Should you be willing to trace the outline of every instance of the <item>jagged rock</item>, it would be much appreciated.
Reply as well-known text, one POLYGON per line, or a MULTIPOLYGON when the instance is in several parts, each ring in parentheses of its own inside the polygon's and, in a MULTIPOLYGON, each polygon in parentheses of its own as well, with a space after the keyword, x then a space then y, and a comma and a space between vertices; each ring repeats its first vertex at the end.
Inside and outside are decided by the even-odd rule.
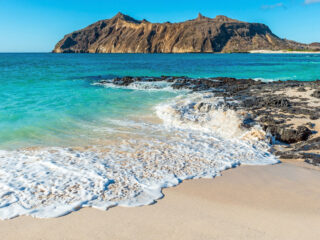
POLYGON ((291 106, 291 104, 289 100, 287 98, 283 97, 275 97, 271 96, 257 97, 253 96, 255 97, 248 98, 243 101, 243 106, 247 108, 254 108, 271 107, 286 108, 290 106, 291 106))
POLYGON ((320 148, 320 137, 316 138, 314 138, 310 140, 303 142, 300 143, 295 145, 296 150, 298 151, 302 151, 319 150, 320 148))
POLYGON ((210 111, 212 107, 212 104, 208 103, 201 102, 197 103, 194 107, 194 109, 198 110, 198 111, 206 113, 210 111))
POLYGON ((267 107, 278 107, 282 108, 285 107, 289 107, 291 104, 289 100, 287 98, 283 97, 276 97, 272 98, 262 98, 262 103, 261 101, 262 106, 267 107))
POLYGON ((145 20, 140 21, 119 12, 117 15, 110 19, 99 21, 85 28, 66 35, 62 40, 57 43, 53 51, 56 53, 172 53, 195 52, 244 52, 263 49, 270 50, 293 49, 310 49, 312 46, 295 42, 280 38, 273 34, 266 25, 257 23, 249 23, 231 19, 225 16, 218 16, 214 18, 203 17, 200 13, 197 19, 178 23, 151 23, 145 20))
POLYGON ((314 114, 316 113, 310 115, 310 117, 311 120, 318 120, 320 118, 319 115, 320 114, 314 114))
POLYGON ((278 151, 273 153, 275 154, 275 155, 281 158, 286 159, 297 159, 301 158, 301 156, 298 152, 294 151, 278 151))
POLYGON ((265 125, 269 126, 270 125, 277 125, 282 124, 286 121, 283 119, 274 119, 274 117, 270 116, 263 116, 260 118, 260 122, 261 122, 265 125))
POLYGON ((125 76, 127 77, 117 78, 113 79, 112 83, 116 85, 125 86, 127 86, 134 82, 142 80, 140 78, 136 78, 129 76, 125 76))
POLYGON ((242 123, 241 126, 241 127, 249 129, 255 125, 256 124, 254 120, 253 119, 249 117, 250 118, 245 118, 242 123))
POLYGON ((278 140, 285 143, 289 143, 289 144, 307 140, 312 133, 312 131, 306 127, 304 126, 299 126, 295 129, 289 128, 285 126, 272 125, 270 126, 264 126, 265 130, 270 133, 278 140))
POLYGON ((306 92, 306 89, 303 87, 301 87, 296 90, 299 92, 306 92))
POLYGON ((320 166, 320 154, 308 153, 303 153, 304 158, 306 159, 305 162, 318 166, 320 166))
POLYGON ((318 98, 320 98, 320 90, 315 90, 312 94, 311 96, 318 98))

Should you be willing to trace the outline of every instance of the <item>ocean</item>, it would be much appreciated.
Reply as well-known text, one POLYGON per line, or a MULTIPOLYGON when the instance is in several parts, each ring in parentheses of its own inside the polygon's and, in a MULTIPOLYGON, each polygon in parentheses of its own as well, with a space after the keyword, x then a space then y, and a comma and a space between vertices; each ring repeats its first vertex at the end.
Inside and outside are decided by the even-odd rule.
POLYGON ((186 76, 195 78, 206 77, 224 77, 251 78, 264 81, 289 80, 303 81, 320 79, 320 54, 64 54, 38 53, 2 53, 0 57, 0 219, 6 219, 25 214, 41 218, 62 216, 82 207, 93 207, 105 210, 113 206, 139 206, 153 203, 162 196, 161 188, 174 186, 186 179, 201 178, 212 178, 220 175, 221 171, 243 164, 263 165, 277 163, 278 159, 267 151, 270 147, 267 142, 263 141, 264 133, 258 126, 251 131, 239 128, 242 118, 234 111, 220 109, 221 99, 214 97, 212 93, 192 93, 185 90, 173 90, 168 83, 135 84, 128 87, 117 87, 106 84, 98 84, 101 79, 110 79, 120 76, 186 76), (194 103, 208 101, 217 108, 208 115, 195 111, 194 103))

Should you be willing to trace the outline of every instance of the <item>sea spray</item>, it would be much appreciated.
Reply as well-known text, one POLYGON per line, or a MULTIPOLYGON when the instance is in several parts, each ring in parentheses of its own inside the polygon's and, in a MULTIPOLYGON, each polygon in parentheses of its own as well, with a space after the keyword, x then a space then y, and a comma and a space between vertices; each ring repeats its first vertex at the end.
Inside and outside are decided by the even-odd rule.
MULTIPOLYGON (((92 83, 93 86, 102 86, 108 88, 114 88, 125 89, 151 91, 172 91, 177 92, 177 91, 181 92, 181 90, 174 90, 172 87, 173 82, 161 81, 138 81, 134 82, 127 86, 121 85, 116 85, 112 83, 113 79, 108 79, 104 80, 100 80, 99 82, 92 83)), ((186 89, 185 92, 187 92, 186 89)))
POLYGON ((138 206, 150 204, 162 197, 161 188, 175 186, 185 179, 202 178, 211 178, 219 175, 221 171, 243 164, 272 164, 278 162, 277 158, 269 153, 269 145, 255 137, 247 137, 256 135, 250 133, 260 131, 259 127, 255 126, 250 130, 240 127, 245 116, 233 110, 224 108, 224 100, 216 97, 210 93, 194 93, 181 96, 155 107, 156 114, 163 122, 159 124, 140 120, 132 121, 119 120, 118 124, 126 125, 127 131, 127 138, 116 138, 106 144, 93 146, 73 148, 35 148, 10 151, 0 151, 0 219, 6 219, 22 215, 29 215, 40 218, 55 217, 64 215, 82 207, 93 207, 101 209, 107 209, 112 206, 138 206))

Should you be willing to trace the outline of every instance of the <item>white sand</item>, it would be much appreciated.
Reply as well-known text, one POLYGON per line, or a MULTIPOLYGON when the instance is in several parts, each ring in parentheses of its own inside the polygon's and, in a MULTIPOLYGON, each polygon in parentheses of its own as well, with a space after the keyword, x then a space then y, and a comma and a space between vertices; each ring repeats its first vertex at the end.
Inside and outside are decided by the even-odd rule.
POLYGON ((215 179, 187 181, 177 187, 164 190, 165 197, 156 204, 137 208, 127 208, 115 207, 106 212, 87 208, 60 218, 50 219, 34 219, 30 217, 21 217, 14 219, 0 222, 0 238, 5 240, 16 239, 34 240, 39 239, 96 239, 144 239, 148 240, 157 239, 221 239, 225 240, 230 239, 276 239, 287 240, 301 239, 315 240, 319 239, 320 233, 320 171, 300 167, 290 164, 281 164, 270 166, 245 166, 223 172, 223 176, 215 179))

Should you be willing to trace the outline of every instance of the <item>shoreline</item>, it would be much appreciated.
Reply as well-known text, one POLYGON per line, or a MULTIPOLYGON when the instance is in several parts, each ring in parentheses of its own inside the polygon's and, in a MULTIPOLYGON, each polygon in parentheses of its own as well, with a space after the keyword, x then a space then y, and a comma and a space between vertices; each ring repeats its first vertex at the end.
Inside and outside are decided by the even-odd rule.
POLYGON ((209 54, 207 55, 214 54, 320 54, 320 51, 289 51, 281 50, 277 51, 267 50, 250 50, 252 51, 234 52, 175 52, 155 53, 145 53, 141 52, 137 53, 123 52, 103 53, 94 53, 88 52, 78 53, 74 52, 66 53, 58 53, 50 51, 46 52, 0 52, 0 54, 55 54, 68 54, 66 55, 74 54, 83 55, 87 54, 94 55, 96 54, 101 55, 118 55, 116 54, 123 55, 127 54, 132 55, 140 55, 138 54, 145 55, 172 55, 179 54, 177 55, 184 54, 209 54))
POLYGON ((251 50, 253 51, 249 51, 248 53, 257 54, 320 54, 320 51, 291 51, 281 50, 277 51, 267 50, 251 50))
POLYGON ((138 53, 130 52, 122 52, 102 53, 83 52, 81 53, 75 52, 65 53, 49 52, 45 52, 43 53, 60 54, 68 54, 66 55, 73 54, 78 54, 82 55, 83 54, 88 54, 95 55, 93 54, 106 55, 118 55, 116 54, 123 55, 121 54, 137 55, 141 54, 142 55, 173 55, 178 54, 176 55, 185 54, 209 54, 207 55, 214 54, 264 54, 320 54, 320 51, 289 51, 281 50, 277 51, 267 50, 252 50, 252 51, 245 52, 247 51, 239 52, 174 52, 154 53, 150 53, 136 52, 138 53))
POLYGON ((289 81, 265 83, 251 79, 217 78, 194 79, 185 77, 126 77, 102 80, 102 77, 96 79, 95 85, 131 88, 146 90, 154 89, 187 90, 186 95, 178 97, 168 103, 158 105, 155 110, 158 118, 162 120, 160 125, 147 125, 149 130, 133 124, 134 130, 137 126, 140 131, 150 131, 156 133, 160 130, 162 134, 150 135, 131 141, 108 143, 100 147, 45 149, 41 150, 33 149, 26 152, 3 152, 1 158, 6 159, 3 163, 3 169, 7 169, 8 175, 7 182, 16 187, 18 195, 21 188, 25 191, 19 197, 19 201, 15 201, 15 192, 7 190, 7 194, 3 201, 9 203, 1 213, 1 219, 8 219, 20 215, 28 215, 41 218, 47 218, 61 216, 80 208, 89 206, 103 209, 114 205, 127 206, 138 206, 150 204, 162 196, 161 189, 177 185, 184 179, 213 177, 225 170, 241 164, 248 165, 276 164, 279 160, 304 161, 314 165, 319 165, 319 154, 320 138, 319 91, 320 81, 308 82, 289 81), (17 171, 31 180, 26 184, 22 183, 16 176, 17 171), (30 163, 30 170, 25 171, 25 165, 19 165, 19 158, 30 163), (164 126, 168 126, 168 131, 163 136, 164 126), (39 161, 33 162, 34 156, 39 157, 39 161), (56 185, 56 179, 65 179, 56 185), (37 173, 47 173, 45 177, 37 173), (182 128, 191 131, 178 131, 182 128), (57 206, 56 195, 60 201, 57 206), (84 177, 89 170, 90 176, 84 177), (123 150, 123 144, 129 151, 123 150), (120 165, 116 159, 122 159, 120 165), (52 171, 58 167, 61 171, 52 171), (40 181, 44 186, 38 187, 40 181), (104 167, 107 161, 109 167, 104 167), (84 174, 79 176, 78 171, 84 174), (25 201, 31 204, 26 206, 25 201), (30 185, 27 189, 22 187, 30 185))
POLYGON ((89 208, 85 208, 62 217, 49 219, 38 219, 24 216, 0 222, 0 237, 7 240, 21 238, 27 240, 48 239, 104 239, 108 238, 117 239, 196 239, 254 239, 307 239, 316 240, 320 233, 318 226, 320 219, 319 199, 320 195, 320 172, 285 163, 263 166, 241 166, 237 168, 224 171, 221 176, 214 179, 206 179, 188 180, 177 186, 163 190, 165 197, 159 200, 156 204, 136 208, 115 207, 105 211, 89 208))
POLYGON ((248 131, 249 135, 263 141, 268 140, 272 146, 271 152, 281 159, 302 160, 311 164, 320 165, 320 85, 320 80, 310 81, 299 81, 295 80, 264 82, 260 80, 248 79, 239 79, 227 77, 197 78, 191 78, 183 76, 139 77, 126 76, 115 78, 111 80, 97 79, 97 84, 102 86, 111 84, 117 87, 129 87, 135 85, 155 84, 158 82, 166 82, 174 90, 187 90, 194 94, 196 92, 212 94, 204 98, 195 100, 186 108, 195 115, 200 116, 206 116, 208 120, 218 110, 222 110, 225 114, 230 110, 237 114, 241 122, 237 128, 248 131), (220 104, 216 105, 212 100, 220 100, 220 104), (257 128, 261 127, 262 132, 257 128))

